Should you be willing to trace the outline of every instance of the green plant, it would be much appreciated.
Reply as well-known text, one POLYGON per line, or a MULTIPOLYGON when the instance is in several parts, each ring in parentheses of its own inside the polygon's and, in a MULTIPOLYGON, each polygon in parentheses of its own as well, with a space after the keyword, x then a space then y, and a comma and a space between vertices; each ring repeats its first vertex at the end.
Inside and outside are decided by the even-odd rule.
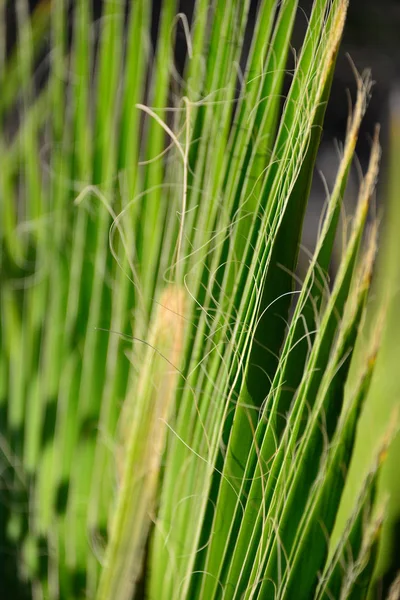
POLYGON ((143 576, 150 598, 365 598, 369 586, 385 509, 375 498, 376 481, 396 426, 380 441, 358 496, 349 501, 350 518, 336 545, 329 544, 352 455, 358 418, 369 389, 380 341, 381 319, 374 329, 367 352, 345 393, 352 353, 365 312, 376 246, 376 225, 371 227, 363 253, 359 253, 378 170, 380 146, 375 135, 369 169, 360 188, 358 207, 332 291, 327 276, 344 191, 370 89, 370 78, 358 78, 358 97, 351 116, 335 187, 331 190, 317 248, 299 290, 293 289, 302 225, 348 1, 316 0, 283 108, 281 98, 298 1, 262 0, 244 72, 239 68, 250 0, 197 1, 191 30, 173 0, 163 0, 154 58, 149 43, 150 5, 140 0, 132 3, 124 38, 124 16, 120 1, 105 2, 97 44, 92 44, 89 2, 75 2, 72 47, 68 43, 65 1, 42 4, 38 28, 50 18, 51 46, 49 76, 38 96, 33 93, 32 72, 40 38, 22 0, 18 5, 20 40, 12 67, 3 68, 2 83, 8 91, 0 105, 3 124, 16 100, 22 104, 22 117, 17 134, 1 136, 1 387, 3 478, 7 494, 1 527, 2 546, 18 548, 18 579, 28 581, 33 597, 125 600, 143 576), (187 39, 187 63, 182 77, 173 65, 174 35, 180 19, 187 39), (29 504, 16 509, 21 498, 29 504))
MULTIPOLYGON (((368 308, 367 327, 360 333, 353 362, 355 371, 365 358, 364 349, 368 346, 374 323, 381 318, 382 306, 386 316, 382 324, 382 341, 373 381, 364 410, 359 423, 359 431, 346 487, 333 536, 335 538, 340 535, 347 516, 352 497, 358 493, 361 479, 368 468, 376 451, 376 446, 387 429, 389 421, 397 422, 398 417, 400 390, 398 378, 395 373, 399 358, 399 320, 398 315, 399 289, 398 232, 400 224, 400 215, 398 203, 398 191, 400 187, 397 165, 397 160, 400 150, 399 107, 397 94, 395 89, 392 94, 390 121, 390 138, 388 175, 385 193, 386 201, 377 272, 373 286, 372 298, 368 308)), ((383 467, 380 482, 380 496, 386 501, 386 515, 382 530, 375 576, 375 582, 371 590, 371 597, 382 596, 382 590, 387 587, 398 571, 400 507, 397 468, 400 439, 398 433, 383 467)))

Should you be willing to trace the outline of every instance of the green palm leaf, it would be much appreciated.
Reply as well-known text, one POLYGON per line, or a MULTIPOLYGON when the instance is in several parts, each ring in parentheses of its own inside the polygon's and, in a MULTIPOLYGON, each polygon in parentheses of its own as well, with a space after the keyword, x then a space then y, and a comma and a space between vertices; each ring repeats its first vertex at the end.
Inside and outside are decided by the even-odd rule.
POLYGON ((365 598, 376 564, 387 505, 376 501, 376 486, 395 425, 379 440, 358 495, 347 502, 346 529, 337 535, 337 517, 354 451, 357 426, 372 389, 384 314, 361 359, 353 361, 353 351, 365 322, 376 247, 377 226, 364 236, 377 176, 380 154, 377 132, 340 267, 330 290, 327 276, 343 198, 371 85, 369 76, 357 77, 358 93, 319 239, 304 280, 296 287, 296 270, 304 219, 348 0, 315 0, 284 103, 284 83, 298 0, 260 0, 255 28, 249 28, 250 0, 197 0, 190 23, 175 0, 162 1, 154 49, 150 40, 152 8, 146 0, 133 1, 126 12, 118 0, 105 1, 100 22, 93 26, 90 3, 78 0, 69 14, 66 0, 43 3, 30 20, 25 0, 17 1, 19 41, 13 54, 1 63, 0 80, 5 91, 0 103, 1 205, 1 324, 0 387, 2 480, 7 493, 1 504, 0 546, 17 553, 17 566, 5 562, 10 587, 25 581, 33 598, 127 600, 145 584, 147 596, 155 599, 280 598, 365 598), (49 69, 40 92, 35 94, 33 78, 45 31, 50 37, 49 69), (183 71, 175 65, 174 50, 178 30, 184 33, 187 49, 183 71), (19 116, 15 132, 6 125, 16 112, 19 116), (72 16, 72 36, 68 34, 68 15, 72 16))

